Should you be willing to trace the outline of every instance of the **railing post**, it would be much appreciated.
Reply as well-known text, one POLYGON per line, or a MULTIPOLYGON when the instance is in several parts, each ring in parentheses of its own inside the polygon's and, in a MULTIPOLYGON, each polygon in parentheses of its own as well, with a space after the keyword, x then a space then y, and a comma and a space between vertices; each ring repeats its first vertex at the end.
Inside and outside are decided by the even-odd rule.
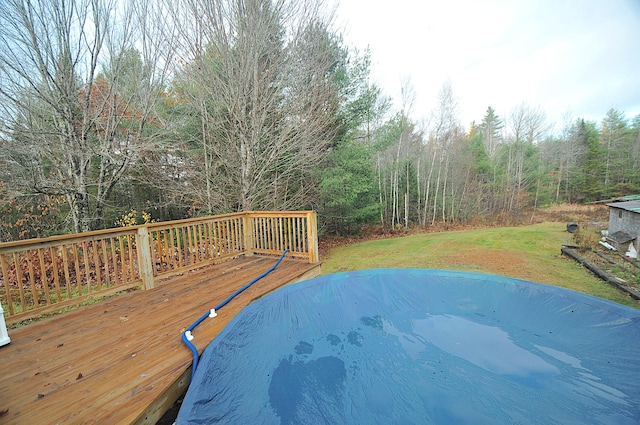
POLYGON ((153 268, 151 250, 148 230, 147 227, 139 227, 137 231, 137 253, 140 276, 142 280, 145 291, 146 290, 154 288, 154 283, 153 268))
POLYGON ((317 231, 317 215, 315 211, 310 211, 307 215, 307 224, 309 255, 309 263, 314 264, 319 261, 318 236, 317 231))
POLYGON ((243 217, 244 242, 244 250, 246 256, 254 256, 254 237, 253 218, 251 213, 246 212, 243 217))

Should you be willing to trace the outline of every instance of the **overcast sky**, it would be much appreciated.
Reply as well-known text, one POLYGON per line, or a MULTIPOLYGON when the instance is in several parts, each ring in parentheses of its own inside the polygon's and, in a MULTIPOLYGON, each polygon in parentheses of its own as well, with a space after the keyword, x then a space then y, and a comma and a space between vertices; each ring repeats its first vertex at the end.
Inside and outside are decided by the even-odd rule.
POLYGON ((450 81, 454 94, 458 98, 461 123, 467 128, 472 121, 480 122, 488 106, 492 106, 501 117, 507 117, 514 107, 524 102, 533 107, 542 106, 550 120, 561 125, 564 116, 569 113, 573 119, 583 118, 600 122, 611 107, 621 110, 630 118, 640 113, 640 0, 340 0, 337 12, 337 24, 344 33, 347 45, 361 49, 370 47, 373 79, 394 102, 400 108, 400 88, 403 79, 409 78, 416 94, 412 115, 415 120, 427 117, 434 106, 440 89, 446 81, 450 81))

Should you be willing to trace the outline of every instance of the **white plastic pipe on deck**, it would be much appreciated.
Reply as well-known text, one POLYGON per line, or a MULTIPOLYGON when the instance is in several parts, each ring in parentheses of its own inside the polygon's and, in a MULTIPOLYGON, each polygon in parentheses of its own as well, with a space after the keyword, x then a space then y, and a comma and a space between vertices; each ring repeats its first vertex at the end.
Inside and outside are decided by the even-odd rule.
POLYGON ((4 317, 4 312, 1 305, 0 306, 0 346, 3 346, 10 343, 10 339, 8 335, 8 334, 4 317))

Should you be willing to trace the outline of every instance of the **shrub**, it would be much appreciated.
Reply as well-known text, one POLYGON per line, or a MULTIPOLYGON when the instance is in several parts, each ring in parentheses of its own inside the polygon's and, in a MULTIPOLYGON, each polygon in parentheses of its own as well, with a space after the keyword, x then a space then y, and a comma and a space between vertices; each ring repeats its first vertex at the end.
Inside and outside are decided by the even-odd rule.
POLYGON ((579 223, 578 227, 572 235, 573 242, 577 246, 580 251, 589 251, 593 249, 598 242, 599 236, 597 230, 590 228, 584 223, 579 223))
POLYGON ((116 226, 121 227, 125 227, 134 226, 140 224, 147 224, 156 221, 152 219, 150 214, 142 210, 141 216, 139 218, 137 210, 133 209, 126 214, 125 214, 119 219, 115 221, 116 226))

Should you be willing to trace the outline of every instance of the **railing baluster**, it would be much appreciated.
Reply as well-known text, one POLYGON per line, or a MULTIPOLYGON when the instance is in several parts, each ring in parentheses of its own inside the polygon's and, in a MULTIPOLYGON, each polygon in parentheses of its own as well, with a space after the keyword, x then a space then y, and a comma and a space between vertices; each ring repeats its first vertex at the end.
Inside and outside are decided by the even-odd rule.
POLYGON ((124 240, 124 236, 119 236, 118 239, 118 245, 120 264, 120 277, 123 282, 127 282, 126 270, 127 272, 125 257, 125 250, 126 248, 124 240))
POLYGON ((261 219, 263 230, 263 241, 262 248, 266 250, 270 248, 268 243, 269 239, 269 235, 268 218, 265 217, 261 218, 261 219))
POLYGON ((180 267, 179 263, 180 251, 178 248, 178 229, 169 229, 169 245, 171 248, 171 263, 172 265, 171 270, 176 268, 175 264, 178 263, 178 267, 180 267))
POLYGON ((112 276, 112 280, 115 282, 124 282, 124 280, 118 278, 118 257, 117 238, 112 236, 109 240, 110 250, 111 262, 113 267, 112 276))
POLYGON ((101 268, 100 259, 97 248, 98 241, 92 241, 91 244, 93 261, 95 262, 94 266, 92 267, 95 273, 95 277, 97 282, 97 290, 99 291, 103 289, 102 283, 101 268))
POLYGON ((56 249, 52 245, 49 249, 52 265, 52 271, 54 283, 55 291, 56 289, 57 302, 60 302, 62 298, 62 295, 60 287, 60 279, 58 266, 57 255, 56 249))
POLYGON ((101 239, 100 243, 101 247, 102 254, 103 272, 105 283, 106 288, 111 288, 111 282, 109 268, 109 261, 107 253, 106 245, 107 243, 107 239, 101 239))
POLYGON ((226 252, 228 253, 232 252, 232 248, 230 239, 231 239, 230 225, 228 220, 224 220, 225 228, 225 238, 226 252))
POLYGON ((153 270, 163 271, 162 269, 166 250, 164 248, 162 235, 165 230, 161 230, 157 231, 153 231, 149 232, 151 251, 151 258, 153 270), (153 247, 153 238, 154 234, 156 239, 155 253, 153 247))
POLYGON ((33 264, 32 259, 32 251, 28 250, 25 254, 26 254, 26 259, 28 266, 29 275, 29 279, 31 286, 31 294, 33 298, 34 308, 38 308, 39 304, 38 295, 35 282, 35 276, 33 264))
POLYGON ((273 250, 278 250, 278 219, 272 216, 271 221, 271 232, 272 236, 271 247, 269 247, 273 250))
POLYGON ((219 240, 218 220, 214 220, 212 223, 212 241, 214 253, 214 258, 217 258, 221 256, 219 240))
POLYGON ((182 228, 178 227, 174 229, 175 237, 175 245, 176 261, 178 265, 178 269, 182 267, 182 257, 181 240, 180 242, 181 236, 181 229, 182 228))
POLYGON ((160 231, 158 231, 158 237, 162 239, 162 243, 163 255, 161 259, 160 267, 158 269, 158 273, 162 273, 166 272, 171 269, 171 253, 172 251, 170 242, 171 234, 171 229, 163 229, 160 231))
POLYGON ((214 221, 210 221, 208 222, 209 230, 208 236, 209 240, 209 256, 213 261, 218 255, 216 251, 216 222, 214 221))
POLYGON ((194 258, 195 258, 194 235, 193 225, 189 224, 187 228, 188 239, 189 243, 189 265, 193 265, 195 261, 194 258))
POLYGON ((68 253, 66 245, 61 245, 62 253, 63 263, 65 278, 65 284, 66 286, 68 299, 71 299, 72 297, 71 279, 70 278, 69 266, 68 253))
POLYGON ((189 260, 184 263, 190 265, 194 263, 193 262, 192 258, 193 254, 193 247, 192 236, 191 225, 187 225, 186 228, 186 235, 187 241, 185 244, 186 250, 187 248, 188 256, 189 260))
POLYGON ((270 220, 271 234, 272 238, 270 246, 270 249, 275 250, 279 249, 278 248, 278 219, 274 217, 271 217, 270 220))
POLYGON ((301 249, 305 252, 308 252, 308 222, 302 220, 301 225, 302 245, 301 249))
POLYGON ((43 249, 37 249, 40 266, 40 271, 41 277, 40 279, 44 294, 45 300, 46 305, 50 305, 51 301, 48 284, 48 279, 46 273, 46 268, 45 259, 43 253, 43 249))
POLYGON ((262 235, 263 235, 262 231, 261 222, 259 217, 252 217, 253 222, 254 236, 253 238, 254 242, 254 250, 257 250, 262 248, 262 235))
POLYGON ((90 266, 89 259, 89 251, 88 243, 85 241, 81 243, 83 258, 83 263, 85 271, 87 289, 87 293, 90 294, 92 293, 92 283, 90 266))
POLYGON ((24 285, 21 264, 18 253, 14 252, 13 254, 14 266, 16 273, 16 282, 19 288, 19 292, 21 305, 21 311, 27 311, 26 299, 24 291, 24 285))
POLYGON ((280 239, 279 251, 283 251, 286 249, 285 232, 285 226, 286 218, 282 217, 277 218, 278 222, 280 239))
POLYGON ((11 283, 9 274, 8 270, 9 268, 4 254, 0 254, 0 265, 2 272, 2 274, 7 301, 8 310, 10 316, 15 314, 12 295, 11 292, 11 283))
POLYGON ((208 261, 212 259, 211 239, 210 228, 211 223, 208 221, 202 222, 203 230, 203 253, 204 251, 203 257, 203 261, 208 261))
POLYGON ((200 224, 196 223, 193 227, 194 246, 195 256, 195 263, 199 263, 200 261, 200 224))
POLYGON ((231 230, 230 240, 232 252, 236 255, 240 250, 238 232, 239 228, 238 227, 238 223, 236 219, 231 219, 230 218, 229 223, 231 230))
POLYGON ((192 241, 193 263, 191 264, 197 264, 199 261, 199 253, 198 232, 198 224, 193 224, 191 225, 192 233, 192 241))
POLYGON ((135 242, 135 237, 129 234, 126 236, 128 244, 129 267, 129 268, 131 280, 129 281, 133 281, 136 280, 135 269, 135 256, 133 253, 133 246, 135 242))
POLYGON ((219 255, 219 253, 217 241, 216 224, 217 222, 214 220, 210 222, 210 231, 211 253, 211 257, 212 259, 216 259, 219 255))

